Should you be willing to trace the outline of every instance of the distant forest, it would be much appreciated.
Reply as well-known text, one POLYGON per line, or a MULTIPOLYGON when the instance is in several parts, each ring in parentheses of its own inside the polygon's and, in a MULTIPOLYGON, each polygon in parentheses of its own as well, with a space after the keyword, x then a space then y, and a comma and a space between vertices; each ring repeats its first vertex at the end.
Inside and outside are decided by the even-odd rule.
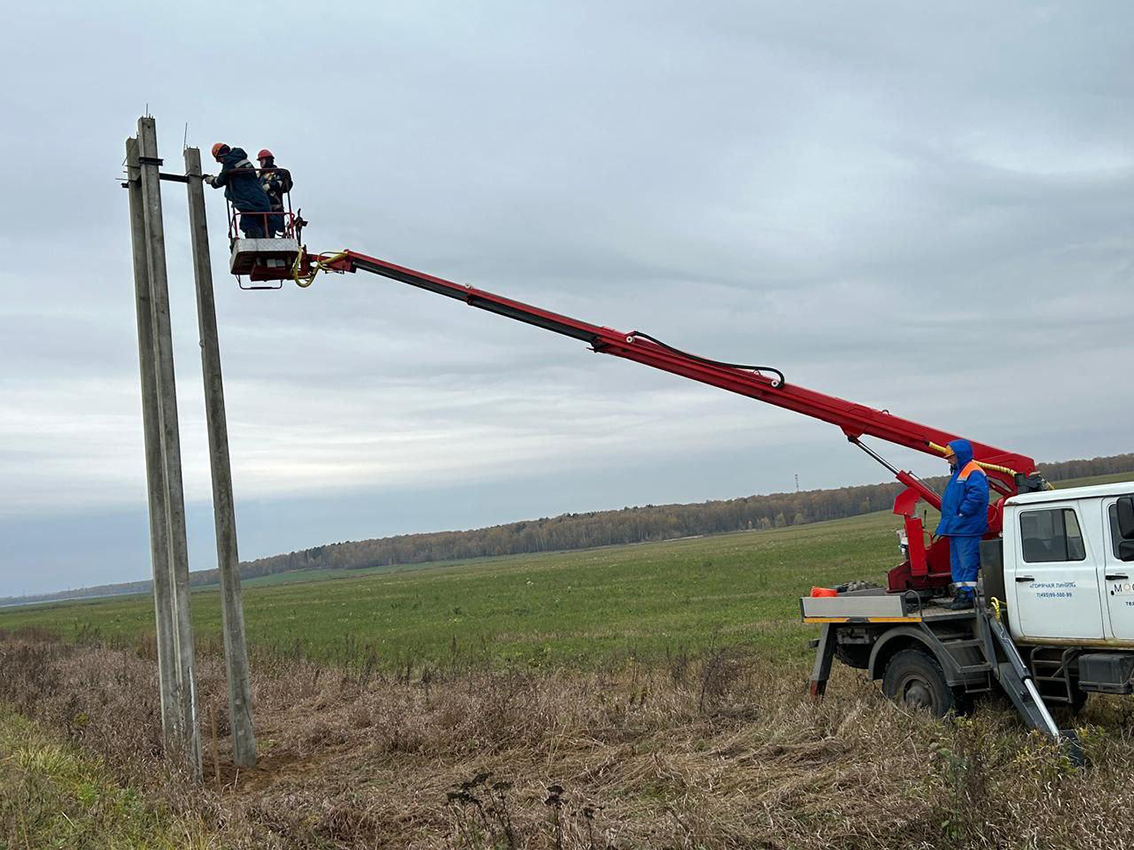
MULTIPOLYGON (((481 557, 569 550, 747 530, 763 530, 855 516, 891 507, 902 485, 892 483, 754 496, 692 504, 650 505, 598 512, 574 513, 471 530, 423 533, 329 544, 241 563, 241 577, 250 578, 297 570, 359 569, 481 557)), ((1105 457, 1040 464, 1038 469, 1050 482, 1134 471, 1134 453, 1105 457)), ((0 599, 0 605, 149 592, 152 583, 140 581, 37 596, 0 599)), ((190 573, 192 586, 216 584, 219 577, 215 569, 190 573)), ((947 478, 927 478, 928 483, 940 491, 947 478)))

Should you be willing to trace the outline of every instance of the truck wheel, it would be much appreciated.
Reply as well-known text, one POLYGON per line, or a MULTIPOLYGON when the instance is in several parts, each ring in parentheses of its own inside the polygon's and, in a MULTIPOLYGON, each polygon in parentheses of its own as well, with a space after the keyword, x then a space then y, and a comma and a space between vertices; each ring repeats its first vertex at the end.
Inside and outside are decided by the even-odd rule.
POLYGON ((946 682, 941 666, 935 658, 923 651, 915 649, 906 649, 895 654, 886 665, 882 684, 883 694, 906 708, 929 710, 935 717, 942 717, 957 707, 955 694, 946 682))

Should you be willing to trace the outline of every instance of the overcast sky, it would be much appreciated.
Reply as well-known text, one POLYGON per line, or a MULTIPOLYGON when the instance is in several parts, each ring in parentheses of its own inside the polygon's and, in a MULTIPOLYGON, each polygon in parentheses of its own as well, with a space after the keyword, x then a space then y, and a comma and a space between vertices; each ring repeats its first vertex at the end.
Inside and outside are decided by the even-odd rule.
MULTIPOLYGON (((254 152, 267 145, 294 176, 312 250, 351 248, 623 330, 638 329, 711 357, 777 364, 791 380, 1048 461, 1130 451, 1134 178, 1134 9, 1128 3, 434 2, 232 4, 210 9, 127 2, 25 4, 7 14, 0 63, 0 145, 4 192, 0 224, 0 595, 146 578, 150 573, 127 198, 118 185, 125 140, 146 108, 155 116, 167 170, 180 170, 182 138, 206 151, 218 139, 254 152)), ((326 277, 307 290, 241 293, 226 272, 222 196, 208 199, 241 545, 244 559, 331 541, 454 528, 631 504, 695 501, 794 489, 882 481, 887 476, 825 424, 587 351, 582 344, 372 276, 326 277)), ((215 567, 196 322, 183 187, 163 183, 192 569, 215 567)), ((883 446, 895 461, 924 473, 941 471, 937 461, 883 446)))

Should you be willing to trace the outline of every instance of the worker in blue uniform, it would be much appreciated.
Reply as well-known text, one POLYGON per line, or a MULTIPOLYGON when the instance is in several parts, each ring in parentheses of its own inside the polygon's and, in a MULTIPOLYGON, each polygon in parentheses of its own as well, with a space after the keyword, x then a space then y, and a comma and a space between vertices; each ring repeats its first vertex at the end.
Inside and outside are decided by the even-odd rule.
POLYGON ((979 544, 988 527, 989 487, 986 473, 974 459, 970 441, 959 439, 949 442, 945 455, 953 472, 942 497, 941 519, 936 531, 936 536, 948 538, 952 581, 955 588, 955 596, 949 607, 955 611, 972 607, 980 564, 979 544))
POLYGON ((233 148, 223 143, 216 143, 212 149, 213 158, 222 165, 218 176, 204 175, 204 181, 215 188, 225 187, 225 196, 240 214, 239 226, 247 238, 262 238, 266 236, 267 213, 271 211, 270 199, 261 185, 256 167, 250 162, 245 151, 240 148, 233 148))

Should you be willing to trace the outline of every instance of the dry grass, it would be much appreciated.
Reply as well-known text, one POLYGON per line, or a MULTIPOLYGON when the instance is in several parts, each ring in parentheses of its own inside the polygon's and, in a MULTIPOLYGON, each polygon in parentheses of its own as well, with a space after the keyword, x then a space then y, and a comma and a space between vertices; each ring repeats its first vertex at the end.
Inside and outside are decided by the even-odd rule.
MULTIPOLYGON (((239 774, 226 762, 227 740, 220 741, 223 787, 192 788, 161 759, 155 667, 135 650, 64 646, 35 636, 0 641, 0 701, 98 755, 123 780, 139 785, 182 816, 204 818, 226 847, 555 848, 665 848, 1134 847, 1134 786, 1128 772, 1134 756, 1131 715, 1123 703, 1104 700, 1087 707, 1085 741, 1093 766, 1072 772, 1048 743, 1023 731, 1009 710, 984 705, 975 718, 945 724, 902 713, 853 671, 837 669, 827 700, 815 706, 804 697, 805 668, 785 670, 768 660, 722 649, 645 668, 633 664, 598 672, 451 671, 392 675, 365 668, 339 670, 296 660, 260 659, 254 681, 261 766, 239 774)), ((219 705, 221 736, 225 735, 223 668, 213 656, 199 662, 201 705, 219 705)))

